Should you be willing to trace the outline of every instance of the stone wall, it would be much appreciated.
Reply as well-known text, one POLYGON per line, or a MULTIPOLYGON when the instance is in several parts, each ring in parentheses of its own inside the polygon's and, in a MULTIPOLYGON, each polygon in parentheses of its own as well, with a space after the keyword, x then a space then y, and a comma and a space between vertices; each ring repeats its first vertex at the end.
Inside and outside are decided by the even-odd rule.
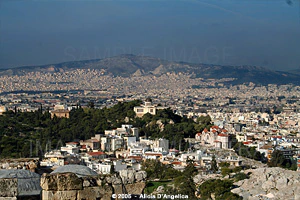
POLYGON ((43 174, 41 178, 42 196, 42 200, 59 200, 57 199, 70 200, 111 200, 112 194, 142 194, 145 187, 146 172, 141 171, 136 173, 135 170, 122 170, 119 174, 107 175, 89 176, 79 177, 74 173, 43 174))
POLYGON ((0 170, 0 200, 17 199, 27 200, 40 199, 41 188, 40 185, 40 177, 38 174, 31 172, 27 170, 18 170, 14 169, 10 170, 2 170, 4 169, 0 170))

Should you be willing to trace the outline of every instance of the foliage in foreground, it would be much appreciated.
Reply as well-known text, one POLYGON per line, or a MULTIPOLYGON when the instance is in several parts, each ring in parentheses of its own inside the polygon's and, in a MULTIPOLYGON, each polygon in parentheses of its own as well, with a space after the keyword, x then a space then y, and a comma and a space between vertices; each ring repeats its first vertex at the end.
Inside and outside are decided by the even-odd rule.
POLYGON ((160 185, 164 185, 164 193, 172 195, 177 194, 188 195, 190 199, 196 199, 195 194, 196 188, 192 177, 197 173, 197 171, 192 162, 188 163, 183 172, 174 169, 170 166, 162 164, 159 160, 146 160, 143 164, 142 169, 146 171, 147 175, 150 180, 157 179, 161 180, 157 182, 150 181, 147 185, 145 191, 146 192, 150 193, 160 185), (171 182, 162 181, 167 179, 171 182))
POLYGON ((231 190, 233 187, 233 182, 232 180, 224 179, 226 180, 215 179, 211 179, 206 181, 199 186, 199 193, 201 197, 200 199, 207 200, 211 200, 213 196, 217 200, 239 200, 243 198, 239 196, 238 195, 231 192, 231 190))

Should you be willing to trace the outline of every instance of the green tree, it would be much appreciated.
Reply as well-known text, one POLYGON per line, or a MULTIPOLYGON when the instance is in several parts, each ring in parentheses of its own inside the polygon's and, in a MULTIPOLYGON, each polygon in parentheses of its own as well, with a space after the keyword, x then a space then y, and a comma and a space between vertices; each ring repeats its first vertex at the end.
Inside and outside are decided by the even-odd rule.
POLYGON ((274 150, 271 155, 271 159, 268 163, 268 166, 271 167, 284 167, 285 163, 285 159, 283 153, 279 150, 274 150))
POLYGON ((238 195, 231 193, 231 189, 233 188, 233 182, 230 180, 226 179, 222 180, 218 179, 211 179, 206 181, 199 186, 200 196, 201 194, 201 199, 211 199, 212 195, 214 195, 216 200, 239 200, 243 198, 238 196, 238 195))
POLYGON ((212 156, 211 166, 210 170, 214 173, 216 173, 218 170, 218 168, 215 155, 212 156))

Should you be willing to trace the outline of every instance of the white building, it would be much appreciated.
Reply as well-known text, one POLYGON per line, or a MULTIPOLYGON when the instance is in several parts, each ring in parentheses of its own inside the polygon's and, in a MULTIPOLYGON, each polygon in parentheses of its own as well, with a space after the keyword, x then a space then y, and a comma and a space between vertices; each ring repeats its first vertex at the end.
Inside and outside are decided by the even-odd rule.
POLYGON ((155 115, 157 111, 157 110, 161 109, 165 109, 165 107, 157 106, 152 105, 152 102, 150 100, 146 100, 144 104, 145 105, 142 105, 134 107, 134 112, 135 112, 137 117, 142 117, 144 114, 149 113, 153 115, 155 115))
POLYGON ((122 170, 127 169, 127 165, 121 161, 119 160, 115 160, 117 161, 113 161, 112 164, 108 162, 99 163, 95 162, 91 162, 87 164, 88 167, 94 170, 98 173, 103 174, 110 174, 112 165, 113 165, 114 169, 114 171, 118 172, 122 170))
POLYGON ((61 146, 61 151, 64 152, 66 152, 70 154, 78 154, 79 152, 80 147, 78 146, 78 142, 70 142, 66 143, 66 146, 62 147, 61 146))
POLYGON ((46 158, 44 159, 40 162, 40 166, 48 167, 59 166, 63 166, 64 164, 65 159, 66 157, 62 152, 58 150, 53 150, 55 151, 52 151, 45 153, 44 157, 46 158))

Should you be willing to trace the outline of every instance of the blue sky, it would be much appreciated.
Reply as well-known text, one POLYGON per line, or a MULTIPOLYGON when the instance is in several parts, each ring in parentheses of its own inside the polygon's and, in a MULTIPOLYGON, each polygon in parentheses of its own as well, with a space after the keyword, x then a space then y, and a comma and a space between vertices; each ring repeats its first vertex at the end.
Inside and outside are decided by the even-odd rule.
POLYGON ((252 65, 263 66, 277 70, 295 69, 300 67, 300 9, 299 0, 294 0, 292 5, 288 5, 285 0, 162 0, 90 0, 85 1, 77 0, 34 0, 0 0, 0 68, 56 63, 66 61, 102 58, 127 53, 158 57, 169 60, 228 65, 252 65))

